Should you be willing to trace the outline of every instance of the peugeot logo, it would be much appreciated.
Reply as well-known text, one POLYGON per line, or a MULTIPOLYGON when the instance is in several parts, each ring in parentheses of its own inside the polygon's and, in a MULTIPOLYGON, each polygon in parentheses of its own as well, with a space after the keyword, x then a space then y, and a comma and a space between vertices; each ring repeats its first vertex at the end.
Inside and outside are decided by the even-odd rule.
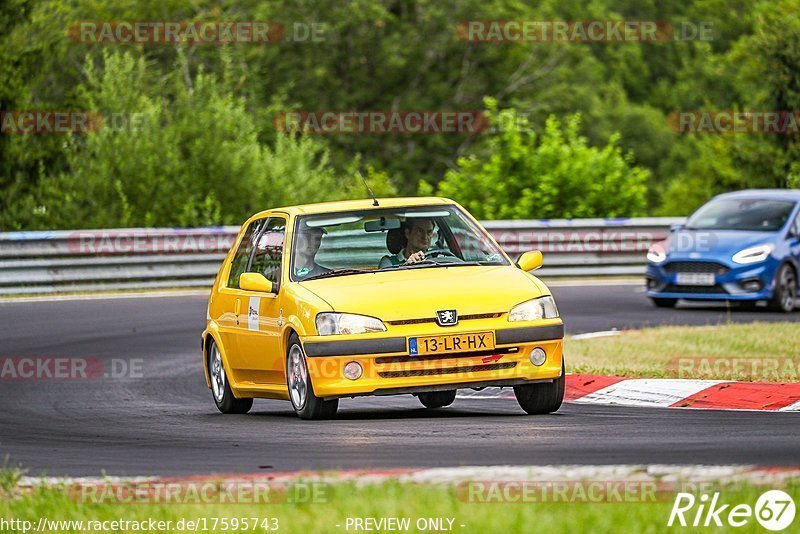
POLYGON ((437 323, 441 326, 450 326, 458 324, 458 316, 456 310, 440 310, 436 312, 437 318, 437 323))

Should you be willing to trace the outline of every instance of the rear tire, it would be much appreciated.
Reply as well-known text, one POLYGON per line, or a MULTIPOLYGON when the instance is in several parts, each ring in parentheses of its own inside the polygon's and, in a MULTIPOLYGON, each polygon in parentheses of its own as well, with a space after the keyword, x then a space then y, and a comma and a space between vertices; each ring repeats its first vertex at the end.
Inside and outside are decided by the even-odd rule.
POLYGON ((655 306, 661 308, 675 308, 678 299, 670 298, 650 298, 655 306))
POLYGON ((565 386, 565 368, 562 360, 562 372, 560 377, 549 383, 538 383, 514 386, 514 391, 517 401, 524 411, 531 415, 546 414, 557 411, 560 407, 563 401, 565 386))
POLYGON ((768 308, 773 311, 785 313, 790 313, 794 308, 797 295, 797 279, 793 269, 789 264, 784 264, 777 271, 775 281, 775 289, 773 297, 768 303, 768 308))
POLYGON ((338 408, 338 399, 330 400, 324 400, 314 394, 312 383, 309 374, 305 355, 298 337, 293 333, 289 339, 289 345, 286 362, 286 374, 289 397, 296 414, 302 419, 309 420, 327 419, 335 416, 338 408))
POLYGON ((224 414, 245 414, 250 410, 253 404, 253 398, 236 398, 231 390, 220 352, 214 340, 209 343, 208 352, 208 360, 209 378, 211 382, 212 395, 216 405, 220 412, 224 414))
POLYGON ((420 393, 417 395, 420 402, 427 408, 431 409, 445 407, 453 403, 456 397, 457 390, 450 390, 448 391, 441 391, 420 393))

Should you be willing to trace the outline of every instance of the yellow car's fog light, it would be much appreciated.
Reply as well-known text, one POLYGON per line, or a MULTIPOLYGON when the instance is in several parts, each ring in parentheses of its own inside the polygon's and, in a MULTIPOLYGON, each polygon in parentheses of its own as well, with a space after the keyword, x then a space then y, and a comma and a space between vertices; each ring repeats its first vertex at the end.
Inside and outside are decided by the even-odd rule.
POLYGON ((539 366, 543 365, 546 359, 546 353, 541 347, 535 347, 531 352, 529 357, 532 364, 539 366))
POLYGON ((361 365, 357 362, 352 361, 347 363, 344 367, 343 373, 345 377, 351 380, 356 380, 361 377, 363 373, 363 369, 361 365))

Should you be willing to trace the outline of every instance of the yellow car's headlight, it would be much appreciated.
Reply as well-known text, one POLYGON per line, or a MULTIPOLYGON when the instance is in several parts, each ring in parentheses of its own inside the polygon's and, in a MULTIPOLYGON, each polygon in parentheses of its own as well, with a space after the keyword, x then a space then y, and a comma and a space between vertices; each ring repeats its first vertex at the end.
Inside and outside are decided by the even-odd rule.
POLYGON ((508 321, 531 321, 543 319, 549 319, 558 318, 559 316, 555 301, 552 296, 545 296, 524 302, 512 308, 508 316, 508 321))
POLYGON ((356 334, 386 331, 386 327, 379 319, 372 317, 354 314, 342 313, 331 313, 327 312, 318 314, 316 318, 316 326, 318 335, 337 335, 356 334))

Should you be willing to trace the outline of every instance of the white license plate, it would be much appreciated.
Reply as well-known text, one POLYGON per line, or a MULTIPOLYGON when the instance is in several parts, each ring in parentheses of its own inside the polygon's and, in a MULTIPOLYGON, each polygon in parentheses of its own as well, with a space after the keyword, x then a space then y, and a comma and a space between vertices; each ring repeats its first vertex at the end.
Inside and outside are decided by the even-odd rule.
POLYGON ((676 278, 676 284, 679 285, 704 286, 713 286, 716 282, 714 273, 677 273, 676 278))

